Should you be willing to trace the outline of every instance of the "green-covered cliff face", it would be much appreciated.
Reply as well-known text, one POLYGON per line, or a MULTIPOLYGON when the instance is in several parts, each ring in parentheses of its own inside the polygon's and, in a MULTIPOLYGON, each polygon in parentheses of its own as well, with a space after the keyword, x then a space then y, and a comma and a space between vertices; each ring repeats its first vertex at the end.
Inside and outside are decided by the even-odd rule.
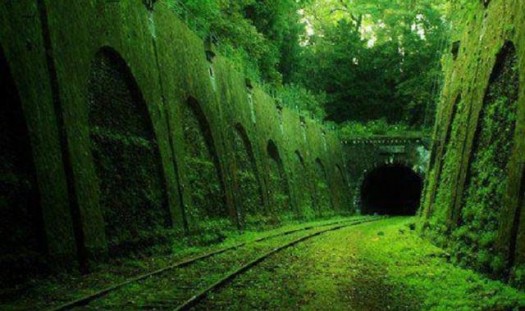
POLYGON ((450 52, 443 60, 446 76, 440 109, 434 135, 434 160, 431 164, 423 204, 424 232, 440 244, 449 248, 455 261, 493 276, 508 278, 519 286, 525 286, 525 280, 522 266, 525 262, 525 240, 523 235, 525 227, 521 212, 524 207, 524 159, 525 101, 523 79, 525 75, 525 2, 511 0, 495 0, 488 2, 463 4, 457 3, 453 5, 452 23, 454 32, 450 52))

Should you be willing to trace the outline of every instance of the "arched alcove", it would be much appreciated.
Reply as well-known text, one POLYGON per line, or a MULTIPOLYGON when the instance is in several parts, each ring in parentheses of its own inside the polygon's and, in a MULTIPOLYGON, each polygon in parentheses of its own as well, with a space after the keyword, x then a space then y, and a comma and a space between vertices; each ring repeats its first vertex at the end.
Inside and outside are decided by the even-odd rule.
MULTIPOLYGON (((505 199, 509 178, 508 166, 514 148, 517 106, 519 94, 519 78, 518 59, 514 45, 510 42, 506 42, 498 54, 491 75, 477 123, 477 127, 473 142, 461 208, 454 213, 453 218, 459 225, 463 223, 468 224, 470 231, 496 232, 505 199)), ((480 241, 476 239, 465 239, 465 243, 482 248, 494 243, 495 236, 490 240, 480 241), (486 246, 479 246, 482 242, 486 246)))
POLYGON ((112 48, 103 48, 96 54, 92 63, 89 84, 89 121, 92 152, 100 190, 101 204, 105 222, 110 254, 117 255, 140 249, 149 245, 149 240, 160 234, 160 229, 170 226, 170 220, 165 189, 165 180, 163 174, 159 149, 147 105, 131 72, 123 58, 112 48))
POLYGON ((415 215, 419 207, 423 188, 423 179, 409 167, 399 164, 382 165, 369 172, 365 177, 361 187, 361 210, 363 214, 396 215, 415 215))
MULTIPOLYGON (((451 108, 450 118, 450 122, 446 128, 445 129, 446 132, 444 141, 440 142, 442 143, 442 155, 445 155, 447 153, 451 138, 451 137, 453 130, 454 122, 457 122, 457 116, 458 108, 462 103, 462 97, 460 93, 456 98, 451 108)), ((443 162, 442 160, 440 166, 438 170, 438 174, 440 174, 442 170, 443 166, 443 162)))
POLYGON ((335 168, 335 184, 338 188, 334 193, 335 207, 340 208, 344 207, 343 212, 349 212, 348 208, 346 207, 350 205, 349 202, 345 202, 345 190, 347 190, 347 185, 346 180, 340 165, 336 165, 335 168))
POLYGON ((0 266, 9 269, 0 269, 0 280, 7 283, 15 282, 37 270, 40 255, 45 251, 45 245, 39 196, 29 134, 18 91, 10 70, 9 65, 0 46, 0 98, 2 98, 0 105, 0 244, 0 266))
POLYGON ((198 101, 191 96, 182 107, 182 116, 183 132, 185 143, 186 154, 185 161, 187 175, 190 185, 192 202, 191 206, 186 205, 186 214, 191 230, 198 230, 199 222, 221 222, 229 217, 226 200, 221 168, 218 155, 216 151, 214 136, 207 118, 198 101))
POLYGON ((269 159, 269 188, 271 200, 271 209, 276 213, 283 215, 287 213, 290 209, 290 198, 287 178, 279 151, 275 143, 271 139, 267 145, 267 151, 269 159))
POLYGON ((325 167, 321 160, 318 157, 315 161, 315 167, 316 177, 315 181, 316 185, 317 204, 317 208, 321 216, 325 216, 333 212, 333 206, 332 202, 330 184, 329 184, 325 167))
POLYGON ((234 151, 236 163, 235 174, 238 188, 238 192, 236 196, 237 200, 238 208, 243 216, 244 222, 248 223, 257 222, 257 217, 263 210, 262 190, 259 181, 259 176, 251 142, 244 128, 241 124, 237 124, 234 129, 234 151))
POLYGON ((313 210, 313 202, 315 201, 314 194, 311 183, 311 179, 308 172, 304 159, 301 154, 299 150, 295 151, 296 168, 296 172, 297 185, 299 188, 300 201, 301 206, 299 207, 303 215, 308 218, 312 218, 315 216, 313 210))

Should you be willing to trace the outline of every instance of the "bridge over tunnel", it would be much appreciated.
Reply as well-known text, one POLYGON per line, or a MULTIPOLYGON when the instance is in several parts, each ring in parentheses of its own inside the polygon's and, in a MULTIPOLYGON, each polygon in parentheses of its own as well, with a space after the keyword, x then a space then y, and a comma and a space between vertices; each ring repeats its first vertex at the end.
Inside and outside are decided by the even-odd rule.
POLYGON ((373 170, 367 174, 361 186, 360 198, 361 200, 361 213, 366 214, 393 215, 415 215, 420 204, 421 197, 423 186, 423 180, 421 176, 408 167, 400 164, 393 164, 379 167, 373 170))

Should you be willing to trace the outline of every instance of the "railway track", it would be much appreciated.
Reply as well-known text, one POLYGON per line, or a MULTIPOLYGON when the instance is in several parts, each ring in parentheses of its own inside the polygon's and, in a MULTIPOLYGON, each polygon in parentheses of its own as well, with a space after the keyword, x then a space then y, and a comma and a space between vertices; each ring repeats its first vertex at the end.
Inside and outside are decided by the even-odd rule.
POLYGON ((120 310, 124 309, 143 310, 189 310, 203 300, 211 293, 224 286, 237 277, 256 266, 267 258, 283 250, 325 233, 368 222, 376 221, 383 218, 377 217, 360 217, 314 226, 309 226, 281 232, 213 251, 193 258, 175 263, 164 268, 140 275, 123 282, 70 302, 66 303, 50 310, 120 310))

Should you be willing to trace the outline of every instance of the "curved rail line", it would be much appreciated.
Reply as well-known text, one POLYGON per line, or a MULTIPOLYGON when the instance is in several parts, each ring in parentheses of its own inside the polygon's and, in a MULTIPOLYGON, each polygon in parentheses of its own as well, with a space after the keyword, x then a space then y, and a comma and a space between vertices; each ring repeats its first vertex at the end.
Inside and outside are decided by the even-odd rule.
POLYGON ((211 293, 219 289, 235 279, 237 277, 248 271, 269 257, 286 249, 294 246, 300 243, 320 235, 326 233, 357 225, 365 223, 372 222, 384 219, 384 217, 357 221, 349 224, 344 224, 323 230, 317 231, 311 234, 299 238, 278 247, 260 256, 232 272, 191 298, 181 305, 175 308, 176 311, 183 311, 190 310, 202 301, 211 293))
MULTIPOLYGON (((117 284, 108 287, 80 298, 49 309, 49 311, 61 311, 70 310, 77 307, 82 307, 115 291, 130 284, 179 268, 187 267, 197 262, 222 254, 226 252, 235 250, 248 245, 264 241, 275 238, 293 234, 298 232, 311 230, 317 228, 329 227, 335 225, 337 229, 332 228, 307 236, 308 238, 298 241, 294 241, 294 245, 304 240, 323 233, 366 222, 378 220, 378 218, 365 217, 342 220, 316 226, 308 226, 277 233, 252 240, 236 244, 232 246, 223 248, 200 255, 196 257, 190 258, 147 273, 136 276, 117 284)), ((279 251, 292 245, 285 247, 278 247, 279 251)), ((193 299, 201 295, 202 293, 191 298, 193 299)), ((253 266, 253 261, 247 264, 253 266)))

